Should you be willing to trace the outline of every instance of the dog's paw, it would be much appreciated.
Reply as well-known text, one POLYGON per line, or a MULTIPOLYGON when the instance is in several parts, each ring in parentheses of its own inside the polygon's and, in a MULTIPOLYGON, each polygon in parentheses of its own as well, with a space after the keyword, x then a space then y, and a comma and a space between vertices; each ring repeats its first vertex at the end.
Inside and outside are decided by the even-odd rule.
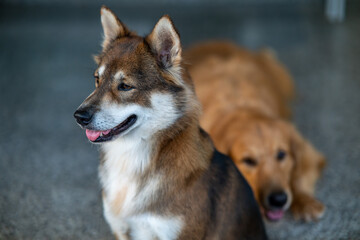
POLYGON ((310 196, 306 195, 301 195, 303 196, 297 196, 293 203, 291 207, 291 210, 293 215, 296 220, 303 220, 307 222, 320 220, 319 219, 324 215, 325 210, 325 206, 319 201, 310 196))

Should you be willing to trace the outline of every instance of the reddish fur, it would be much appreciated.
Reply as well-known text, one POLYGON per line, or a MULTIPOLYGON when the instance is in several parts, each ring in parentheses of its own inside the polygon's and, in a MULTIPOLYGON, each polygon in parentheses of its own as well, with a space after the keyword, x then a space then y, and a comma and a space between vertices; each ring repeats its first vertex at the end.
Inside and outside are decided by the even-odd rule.
POLYGON ((307 220, 319 219, 324 210, 324 206, 313 197, 315 184, 325 163, 324 158, 310 143, 303 138, 291 123, 287 121, 291 114, 289 103, 293 96, 293 84, 290 76, 282 64, 277 61, 271 51, 265 50, 258 53, 252 53, 229 43, 208 43, 193 48, 186 52, 187 67, 195 83, 197 94, 203 106, 203 114, 200 121, 205 130, 209 132, 214 141, 216 147, 225 154, 229 154, 250 184, 260 205, 266 208, 265 197, 269 192, 278 188, 288 191, 293 198, 291 208, 295 217, 307 220), (285 161, 279 163, 274 158, 279 148, 289 153, 285 161), (241 159, 248 156, 257 159, 258 165, 252 168, 245 165, 241 159))

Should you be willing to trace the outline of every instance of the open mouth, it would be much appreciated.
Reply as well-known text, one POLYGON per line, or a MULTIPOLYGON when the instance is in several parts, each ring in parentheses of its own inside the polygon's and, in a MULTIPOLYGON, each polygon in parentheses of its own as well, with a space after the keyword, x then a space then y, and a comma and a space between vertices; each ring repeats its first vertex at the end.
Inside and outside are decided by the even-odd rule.
POLYGON ((264 210, 265 215, 268 220, 273 221, 277 221, 283 218, 284 214, 285 211, 280 209, 278 210, 264 210))
POLYGON ((111 129, 103 131, 98 131, 86 129, 86 135, 89 140, 96 143, 108 141, 112 139, 113 137, 122 133, 131 127, 135 123, 137 119, 137 115, 132 115, 129 117, 124 121, 115 127, 111 129))

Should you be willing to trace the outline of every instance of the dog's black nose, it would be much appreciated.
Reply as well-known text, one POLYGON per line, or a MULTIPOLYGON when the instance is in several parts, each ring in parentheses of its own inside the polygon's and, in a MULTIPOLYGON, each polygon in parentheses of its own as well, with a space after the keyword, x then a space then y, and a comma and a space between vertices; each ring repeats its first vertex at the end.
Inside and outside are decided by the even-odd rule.
POLYGON ((278 207, 278 208, 282 207, 286 204, 287 200, 287 194, 283 192, 274 192, 269 195, 268 199, 270 206, 274 207, 278 207))
POLYGON ((90 123, 93 116, 93 113, 89 110, 82 109, 78 109, 74 114, 74 116, 76 119, 76 120, 80 125, 85 126, 89 124, 90 123))

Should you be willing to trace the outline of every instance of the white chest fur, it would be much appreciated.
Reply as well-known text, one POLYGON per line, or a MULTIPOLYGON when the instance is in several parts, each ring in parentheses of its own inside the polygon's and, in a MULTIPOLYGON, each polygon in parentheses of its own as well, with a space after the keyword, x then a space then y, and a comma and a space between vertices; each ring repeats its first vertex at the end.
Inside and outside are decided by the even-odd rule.
POLYGON ((159 177, 154 175, 140 193, 138 176, 146 169, 149 164, 151 151, 150 143, 138 137, 137 138, 130 136, 124 138, 120 138, 103 145, 104 155, 104 163, 100 170, 100 178, 107 202, 111 205, 111 210, 116 213, 124 217, 129 215, 139 207, 143 206, 144 202, 137 206, 139 204, 137 203, 147 199, 141 199, 142 192, 148 188, 147 185, 152 186, 147 195, 152 196, 158 187, 159 177))
POLYGON ((162 216, 146 213, 136 215, 123 218, 115 216, 107 209, 108 205, 104 201, 104 214, 106 219, 110 225, 112 230, 120 240, 174 240, 178 237, 181 230, 183 226, 183 221, 181 217, 171 216, 162 216))
POLYGON ((129 136, 126 138, 121 138, 103 145, 105 161, 103 165, 100 169, 100 178, 105 195, 103 200, 104 208, 104 215, 112 230, 118 237, 129 235, 131 239, 162 239, 166 240, 175 239, 180 231, 183 223, 181 217, 167 216, 159 216, 142 211, 155 197, 161 182, 161 175, 156 175, 150 177, 144 186, 140 186, 138 176, 149 166, 151 151, 151 146, 149 142, 137 137, 136 139, 129 136))

